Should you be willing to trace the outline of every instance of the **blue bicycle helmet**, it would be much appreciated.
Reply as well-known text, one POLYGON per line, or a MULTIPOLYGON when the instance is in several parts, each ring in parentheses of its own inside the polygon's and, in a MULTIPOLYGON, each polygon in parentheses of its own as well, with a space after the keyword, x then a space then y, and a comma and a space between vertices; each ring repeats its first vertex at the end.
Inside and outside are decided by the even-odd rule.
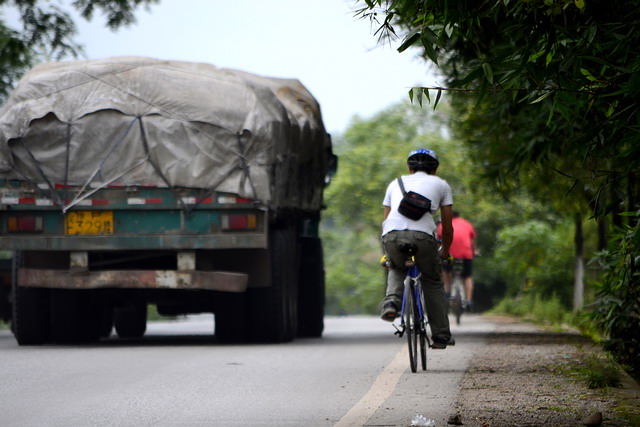
POLYGON ((420 148, 410 152, 407 159, 407 164, 410 170, 423 170, 428 171, 436 169, 439 165, 438 157, 436 152, 430 149, 420 148))

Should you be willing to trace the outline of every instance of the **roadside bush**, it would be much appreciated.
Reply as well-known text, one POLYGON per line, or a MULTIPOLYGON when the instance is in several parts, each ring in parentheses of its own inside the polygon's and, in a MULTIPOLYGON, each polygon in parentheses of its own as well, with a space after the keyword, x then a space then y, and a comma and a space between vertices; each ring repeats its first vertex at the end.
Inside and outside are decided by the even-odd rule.
POLYGON ((507 295, 513 297, 534 294, 542 296, 540 301, 550 301, 559 302, 561 307, 567 308, 571 307, 573 285, 573 268, 574 258, 572 244, 571 228, 566 222, 554 227, 551 223, 537 220, 532 220, 523 223, 503 228, 498 234, 497 245, 495 253, 495 267, 506 280, 508 284, 507 295))
POLYGON ((503 314, 515 316, 538 323, 554 326, 560 326, 568 324, 574 324, 575 320, 574 314, 564 306, 558 297, 553 294, 550 298, 546 298, 536 293, 526 293, 516 297, 508 297, 501 300, 490 312, 494 314, 503 314))
POLYGON ((618 360, 636 374, 640 373, 640 230, 638 223, 640 219, 640 212, 632 214, 625 214, 633 220, 634 226, 627 226, 620 230, 611 238, 608 250, 600 252, 593 261, 597 263, 603 271, 602 279, 597 285, 597 297, 594 303, 590 306, 592 310, 589 315, 594 324, 602 331, 606 338, 604 345, 618 360))

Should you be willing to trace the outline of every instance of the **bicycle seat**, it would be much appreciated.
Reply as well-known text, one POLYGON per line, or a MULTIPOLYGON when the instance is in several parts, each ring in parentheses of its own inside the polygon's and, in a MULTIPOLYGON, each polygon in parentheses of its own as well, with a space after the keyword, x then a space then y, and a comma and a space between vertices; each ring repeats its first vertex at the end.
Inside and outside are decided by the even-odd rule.
POLYGON ((404 244, 400 244, 398 248, 401 253, 411 256, 411 255, 415 255, 418 251, 418 249, 417 245, 409 243, 402 243, 404 244))

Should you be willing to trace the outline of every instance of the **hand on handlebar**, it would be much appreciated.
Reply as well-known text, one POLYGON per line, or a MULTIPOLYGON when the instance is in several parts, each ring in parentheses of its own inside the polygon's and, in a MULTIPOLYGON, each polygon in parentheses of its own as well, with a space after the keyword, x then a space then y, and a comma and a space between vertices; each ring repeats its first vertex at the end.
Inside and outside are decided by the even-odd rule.
POLYGON ((380 259, 380 265, 387 270, 391 269, 391 262, 387 257, 385 253, 380 259))
POLYGON ((442 260, 444 265, 448 265, 453 263, 454 259, 450 254, 446 254, 446 256, 444 253, 440 252, 440 256, 442 260))

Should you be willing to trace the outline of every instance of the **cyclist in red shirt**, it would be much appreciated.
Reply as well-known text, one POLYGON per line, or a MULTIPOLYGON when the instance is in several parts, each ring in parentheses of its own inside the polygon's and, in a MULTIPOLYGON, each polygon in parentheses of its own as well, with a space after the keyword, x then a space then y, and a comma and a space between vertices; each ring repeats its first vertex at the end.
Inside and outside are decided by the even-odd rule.
MULTIPOLYGON (((450 250, 450 255, 454 258, 463 260, 462 277, 464 281, 466 300, 463 304, 465 308, 470 310, 472 308, 473 290, 472 261, 475 255, 474 240, 477 236, 474 227, 470 222, 459 216, 459 212, 453 211, 452 225, 454 230, 454 235, 450 250)), ((451 264, 444 267, 443 277, 446 292, 450 296, 451 288, 451 264)), ((441 228, 439 224, 438 229, 439 238, 441 234, 441 228)))

